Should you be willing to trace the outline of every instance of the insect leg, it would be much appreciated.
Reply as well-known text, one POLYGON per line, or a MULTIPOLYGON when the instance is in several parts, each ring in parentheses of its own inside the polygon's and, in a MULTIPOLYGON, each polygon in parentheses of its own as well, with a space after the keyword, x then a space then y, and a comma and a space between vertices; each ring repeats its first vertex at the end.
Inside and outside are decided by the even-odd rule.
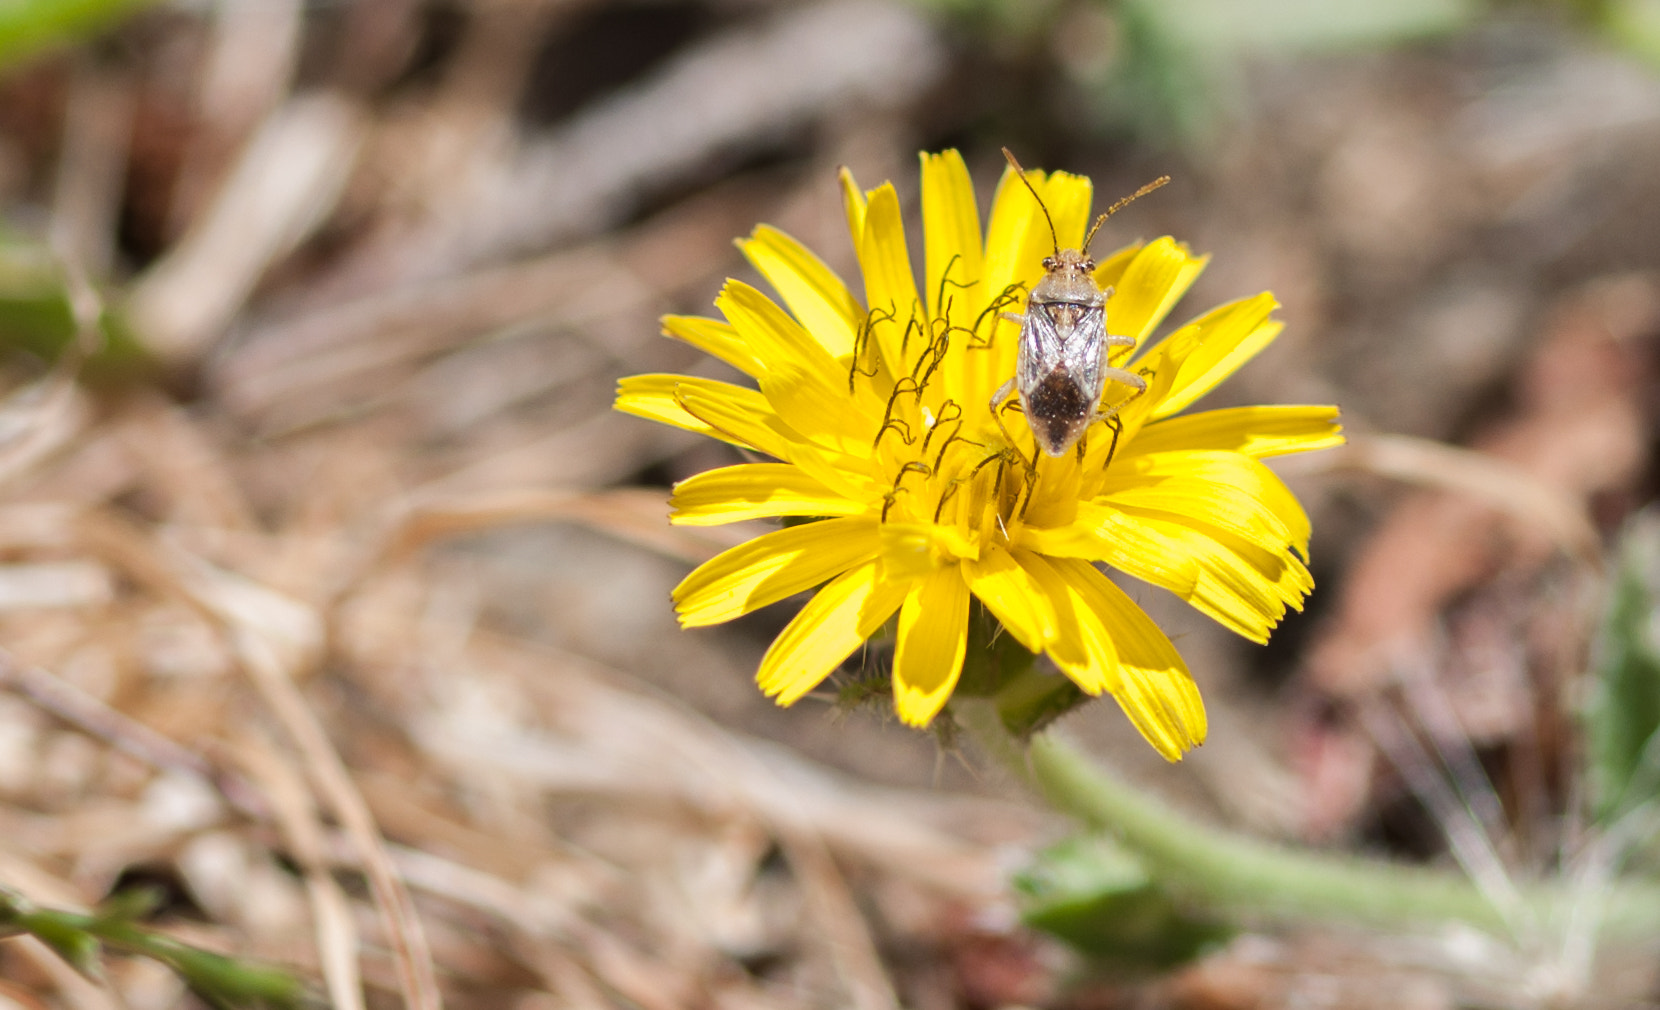
POLYGON ((1014 443, 1001 418, 1002 410, 1015 386, 1016 380, 1012 378, 1004 383, 994 394, 989 404, 992 415, 1004 438, 1011 447, 1014 443))
POLYGON ((1104 419, 1104 423, 1112 429, 1112 438, 1107 455, 1103 463, 1103 471, 1109 466, 1116 452, 1116 448, 1123 430, 1123 423, 1121 418, 1117 416, 1115 407, 1115 412, 1104 419))
POLYGON ((1002 319, 1024 326, 1025 322, 1025 315, 1021 313, 1007 312, 998 313, 1002 319))
POLYGON ((1120 402, 1098 409, 1098 416, 1113 432, 1109 450, 1103 463, 1103 469, 1110 465, 1123 431, 1123 422, 1120 412, 1147 391, 1147 384, 1142 376, 1119 369, 1110 367, 1105 370, 1109 377, 1135 387, 1135 391, 1120 402))
POLYGON ((1032 464, 1028 463, 1018 449, 1014 440, 1003 421, 1002 416, 1003 411, 1011 407, 1024 411, 1018 399, 1008 399, 1015 386, 1015 380, 1011 378, 1002 385, 994 395, 990 403, 991 413, 1006 443, 1024 465, 1030 468, 1032 464))
POLYGON ((1000 405, 1014 389, 1016 380, 1012 378, 1004 383, 993 395, 989 404, 990 408, 995 416, 1000 405))
POLYGON ((1146 392, 1148 387, 1146 381, 1141 375, 1122 368, 1108 366, 1103 368, 1103 374, 1105 378, 1133 387, 1137 390, 1137 395, 1146 392))

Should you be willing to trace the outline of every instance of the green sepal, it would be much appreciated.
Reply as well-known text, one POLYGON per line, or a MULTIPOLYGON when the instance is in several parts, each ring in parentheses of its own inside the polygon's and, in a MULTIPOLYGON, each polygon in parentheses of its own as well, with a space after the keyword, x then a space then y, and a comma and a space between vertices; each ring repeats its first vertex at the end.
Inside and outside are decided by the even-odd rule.
POLYGON ((1189 961, 1229 940, 1236 932, 1229 924, 1182 907, 1156 882, 1141 861, 1105 836, 1090 834, 1071 837, 1039 853, 1034 863, 1015 877, 1014 886, 1022 902, 1022 917, 1028 925, 1058 938, 1103 969, 1118 973, 1139 974, 1165 970, 1189 961))
POLYGON ((1593 645, 1591 688, 1581 713, 1586 742, 1587 777, 1593 817, 1602 825, 1653 800, 1660 792, 1660 655, 1660 513, 1649 508, 1629 521, 1618 544, 1616 567, 1610 583, 1604 620, 1593 645))

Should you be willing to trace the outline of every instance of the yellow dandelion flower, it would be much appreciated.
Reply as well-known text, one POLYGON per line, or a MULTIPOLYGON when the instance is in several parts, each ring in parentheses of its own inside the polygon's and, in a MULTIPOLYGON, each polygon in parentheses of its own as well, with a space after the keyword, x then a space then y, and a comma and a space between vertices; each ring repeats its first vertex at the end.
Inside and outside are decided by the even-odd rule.
MULTIPOLYGON (((705 434, 772 459, 711 470, 676 485, 672 522, 700 526, 767 517, 811 517, 728 550, 692 572, 672 594, 684 627, 720 623, 820 586, 770 646, 757 674, 763 692, 788 706, 815 688, 897 614, 891 681, 896 712, 907 725, 926 726, 947 703, 962 674, 974 599, 1027 651, 1045 655, 1087 695, 1111 693, 1146 740, 1171 761, 1205 739, 1206 721, 1200 694, 1172 643, 1096 563, 1165 588, 1232 630, 1258 643, 1309 591, 1307 515, 1262 458, 1341 444, 1334 406, 1263 406, 1180 413, 1270 342, 1280 330, 1268 292, 1220 306, 1153 343, 1148 339, 1206 262, 1170 238, 1134 245, 1102 259, 1094 277, 1113 292, 1106 306, 1108 331, 1136 339, 1111 359, 1145 377, 1146 393, 1110 382, 1103 403, 1121 406, 1114 421, 1093 425, 1076 451, 1055 459, 1038 452, 1018 410, 993 418, 991 396, 1014 373, 1019 326, 1001 313, 1020 310, 1051 249, 1051 234, 1037 203, 1010 169, 997 188, 984 238, 969 173, 958 153, 921 156, 925 264, 920 287, 909 259, 898 197, 891 183, 863 192, 844 169, 841 178, 848 222, 864 281, 862 299, 802 244, 764 225, 739 246, 784 304, 741 282, 729 280, 715 303, 726 320, 667 316, 663 332, 694 345, 754 378, 756 387, 661 373, 621 381, 617 409, 705 434)), ((1062 247, 1078 247, 1090 215, 1091 183, 1081 176, 1032 171, 1025 176, 1046 204, 1062 247)))

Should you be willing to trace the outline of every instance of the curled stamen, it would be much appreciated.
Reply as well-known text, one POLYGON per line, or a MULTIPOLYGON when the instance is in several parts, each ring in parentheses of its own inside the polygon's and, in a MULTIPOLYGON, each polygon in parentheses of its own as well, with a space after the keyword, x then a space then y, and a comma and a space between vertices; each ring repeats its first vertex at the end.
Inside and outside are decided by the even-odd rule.
POLYGON ((889 396, 884 412, 882 424, 873 440, 872 446, 873 450, 879 446, 882 436, 891 427, 904 429, 901 436, 907 446, 915 443, 909 424, 902 419, 894 418, 894 410, 900 395, 910 393, 920 398, 921 389, 911 377, 902 377, 895 385, 889 396), (906 383, 910 384, 908 389, 906 383))
POLYGON ((914 445, 915 437, 908 422, 900 418, 890 418, 885 420, 882 427, 878 432, 873 442, 873 450, 878 447, 883 436, 888 430, 895 430, 906 446, 914 445))
POLYGON ((851 358, 848 383, 849 393, 854 391, 856 376, 863 375, 868 378, 875 378, 880 372, 879 364, 872 362, 868 371, 859 367, 860 356, 867 354, 875 325, 879 322, 888 322, 894 320, 896 313, 891 309, 870 309, 867 314, 855 338, 851 358))
MULTIPOLYGON (((920 452, 926 454, 935 433, 941 430, 945 424, 955 422, 956 428, 951 437, 955 436, 961 429, 963 421, 963 413, 961 407, 954 400, 948 399, 941 404, 939 413, 924 439, 920 452)), ((936 470, 938 465, 936 461, 936 470)))
POLYGON ((881 515, 881 520, 885 522, 888 518, 888 513, 902 490, 909 493, 910 489, 903 486, 903 482, 907 473, 912 472, 921 473, 925 479, 933 474, 933 470, 925 464, 918 461, 909 461, 901 467, 889 491, 883 495, 884 505, 881 515))
POLYGON ((912 312, 902 333, 901 344, 901 357, 908 355, 908 342, 913 331, 921 332, 923 325, 916 313, 916 307, 913 302, 912 312))
POLYGON ((1018 516, 1023 520, 1038 482, 1038 473, 1036 465, 1028 465, 1023 478, 1023 495, 1017 511, 1018 516))
POLYGON ((942 273, 933 303, 936 313, 941 316, 949 316, 949 311, 945 298, 945 289, 948 284, 961 289, 971 288, 976 282, 961 283, 952 281, 950 277, 951 271, 962 258, 962 253, 953 253, 942 273))
POLYGON ((880 516, 881 522, 887 522, 889 511, 895 503, 900 492, 909 492, 910 489, 904 487, 896 486, 883 495, 884 504, 880 516))
MULTIPOLYGON (((1006 462, 1007 450, 1002 450, 985 457, 969 474, 969 479, 973 479, 986 467, 995 462, 1001 463, 1006 462)), ((1001 475, 998 479, 999 485, 1001 482, 1001 475)))
MULTIPOLYGON (((999 407, 992 411, 993 418, 1010 450, 1014 452, 1026 466, 1030 467, 1034 464, 1029 463, 1016 447, 1014 439, 1008 430, 1002 418, 1002 414, 1009 409, 1013 409, 1024 414, 1024 407, 1017 398, 1010 398, 1003 402, 999 407)), ((1036 445, 1036 439, 1034 434, 1034 448, 1036 445)), ((1033 454, 1036 455, 1036 447, 1033 454)))
POLYGON ((924 386, 943 362, 949 350, 950 327, 942 319, 937 321, 936 332, 927 351, 920 355, 916 367, 911 374, 920 386, 924 386), (918 370, 922 371, 919 377, 918 370), (926 368, 922 367, 926 362, 926 368))
POLYGON ((1123 429, 1122 419, 1116 415, 1106 419, 1105 423, 1113 432, 1108 452, 1102 465, 1102 471, 1106 471, 1115 455, 1117 446, 1123 429))
POLYGON ((1025 289, 1024 283, 1016 282, 1006 287, 976 318, 972 328, 972 334, 968 348, 975 350, 989 349, 992 345, 996 330, 997 321, 1001 319, 1001 313, 1012 305, 1018 304, 1025 289), (980 336, 981 325, 989 318, 992 322, 990 330, 984 337, 980 336))
POLYGON ((943 510, 946 505, 954 495, 959 487, 964 481, 960 478, 954 478, 945 485, 938 503, 932 517, 932 522, 936 524, 940 523, 943 510))

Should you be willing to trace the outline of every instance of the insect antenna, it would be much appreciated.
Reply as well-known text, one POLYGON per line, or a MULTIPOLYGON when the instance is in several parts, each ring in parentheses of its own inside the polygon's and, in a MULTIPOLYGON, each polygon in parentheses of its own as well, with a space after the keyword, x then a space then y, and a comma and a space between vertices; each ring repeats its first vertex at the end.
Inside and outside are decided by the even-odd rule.
POLYGON ((1016 171, 1017 175, 1036 199, 1042 211, 1051 233, 1055 256, 1059 255, 1058 237, 1052 220, 1046 206, 1026 176, 1025 171, 1019 163, 1009 148, 1003 146, 1002 151, 1011 167, 1016 171))
POLYGON ((1135 200, 1160 188, 1171 181, 1170 176, 1162 176, 1139 188, 1136 192, 1117 201, 1098 217, 1086 235, 1081 248, 1086 252, 1089 248, 1094 236, 1099 228, 1114 214, 1135 200))

